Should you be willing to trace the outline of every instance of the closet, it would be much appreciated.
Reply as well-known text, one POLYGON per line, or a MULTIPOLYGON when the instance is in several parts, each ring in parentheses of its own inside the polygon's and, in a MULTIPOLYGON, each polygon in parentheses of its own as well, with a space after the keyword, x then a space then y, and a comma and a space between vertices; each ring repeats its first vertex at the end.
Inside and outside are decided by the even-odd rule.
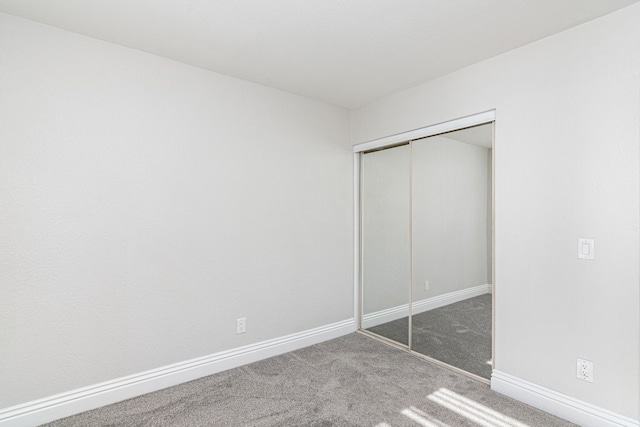
POLYGON ((490 379, 492 367, 493 271, 493 121, 460 129, 393 143, 360 152, 360 295, 361 331, 432 360, 486 381, 490 379))

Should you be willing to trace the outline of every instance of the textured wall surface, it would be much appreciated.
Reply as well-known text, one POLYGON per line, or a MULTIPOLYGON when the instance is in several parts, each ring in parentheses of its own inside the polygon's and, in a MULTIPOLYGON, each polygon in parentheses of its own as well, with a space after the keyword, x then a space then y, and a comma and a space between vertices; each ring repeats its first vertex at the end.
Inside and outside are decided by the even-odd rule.
POLYGON ((0 304, 0 408, 145 370, 353 318, 352 171, 348 111, 325 104, 6 15, 0 14, 0 304), (247 334, 236 336, 235 325, 237 317, 247 318, 247 334))
POLYGON ((635 5, 575 28, 381 100, 353 112, 353 144, 496 108, 495 161, 495 253, 496 343, 495 366, 499 370, 628 417, 639 418, 639 280, 640 236, 639 232, 640 48, 640 5, 635 5), (595 238, 595 261, 577 260, 577 238, 595 238), (594 383, 576 380, 576 357, 594 362, 594 383))

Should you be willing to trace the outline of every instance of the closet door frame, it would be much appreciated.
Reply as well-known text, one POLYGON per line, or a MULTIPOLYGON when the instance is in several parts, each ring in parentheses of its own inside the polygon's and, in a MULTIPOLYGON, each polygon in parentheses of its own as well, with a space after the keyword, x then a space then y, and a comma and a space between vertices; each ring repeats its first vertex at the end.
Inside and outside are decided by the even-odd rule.
MULTIPOLYGON (((483 112, 447 121, 361 143, 353 146, 354 160, 354 295, 354 313, 357 330, 375 338, 375 334, 370 334, 362 329, 362 307, 363 303, 362 280, 362 205, 361 183, 362 155, 366 152, 378 149, 387 148, 414 140, 484 124, 493 123, 492 178, 492 245, 492 326, 492 370, 496 367, 495 340, 496 325, 495 320, 495 296, 496 292, 495 279, 495 151, 495 131, 496 109, 483 112)), ((399 345, 397 347, 445 367, 485 382, 486 380, 475 375, 411 350, 411 314, 409 318, 409 348, 399 345)), ((409 304, 409 313, 411 313, 412 300, 409 304)), ((383 339, 383 341, 393 344, 390 340, 383 339)), ((414 283, 410 283, 411 289, 414 283)))

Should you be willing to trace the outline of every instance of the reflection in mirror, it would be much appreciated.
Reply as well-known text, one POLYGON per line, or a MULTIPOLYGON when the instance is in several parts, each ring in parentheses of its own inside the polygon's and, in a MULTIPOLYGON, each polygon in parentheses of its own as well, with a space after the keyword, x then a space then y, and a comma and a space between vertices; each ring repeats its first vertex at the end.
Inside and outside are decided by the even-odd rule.
POLYGON ((412 324, 412 350, 482 377, 489 379, 491 374, 492 293, 492 214, 491 160, 492 156, 492 124, 479 126, 423 139, 412 142, 412 282, 413 309, 412 324))
POLYGON ((410 147, 409 144, 363 154, 361 183, 362 243, 362 328, 404 345, 408 345, 409 332, 408 313, 410 294, 410 147))

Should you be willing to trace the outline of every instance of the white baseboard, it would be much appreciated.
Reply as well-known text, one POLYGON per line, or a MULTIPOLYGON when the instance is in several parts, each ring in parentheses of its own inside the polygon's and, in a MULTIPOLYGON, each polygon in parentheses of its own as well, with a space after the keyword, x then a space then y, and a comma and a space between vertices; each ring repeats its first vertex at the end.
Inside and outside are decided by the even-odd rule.
MULTIPOLYGON (((412 306, 412 310, 413 314, 417 314, 431 310, 491 292, 492 288, 492 284, 485 284, 456 291, 430 298, 414 302, 412 306)), ((362 328, 365 329, 372 327, 408 316, 409 310, 409 303, 368 314, 363 316, 362 323, 362 328)))
POLYGON ((351 333, 356 331, 356 319, 349 319, 344 321, 270 340, 182 362, 97 384, 0 410, 0 427, 34 426, 158 390, 210 375, 253 362, 295 350, 351 333))
POLYGON ((491 389, 542 410, 582 426, 614 427, 640 427, 639 421, 612 412, 579 400, 572 397, 521 379, 499 371, 494 370, 491 379, 491 389))

